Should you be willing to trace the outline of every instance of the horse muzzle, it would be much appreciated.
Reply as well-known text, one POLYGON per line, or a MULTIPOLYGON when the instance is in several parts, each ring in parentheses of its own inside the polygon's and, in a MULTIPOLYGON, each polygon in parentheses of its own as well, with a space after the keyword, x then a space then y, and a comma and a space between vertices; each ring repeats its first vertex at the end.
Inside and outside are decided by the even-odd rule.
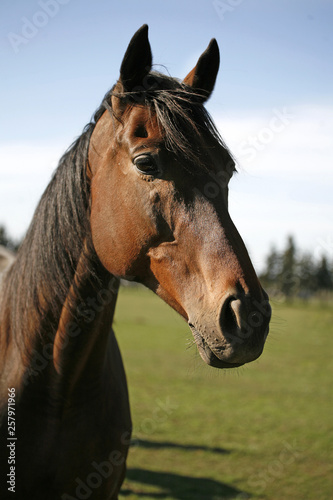
POLYGON ((267 294, 262 290, 262 300, 253 299, 250 294, 244 295, 239 295, 232 293, 228 293, 222 303, 217 319, 212 321, 212 315, 201 311, 197 311, 193 320, 188 321, 199 352, 203 360, 211 366, 218 368, 230 368, 237 367, 255 360, 261 355, 269 330, 269 322, 271 318, 271 310, 267 294))

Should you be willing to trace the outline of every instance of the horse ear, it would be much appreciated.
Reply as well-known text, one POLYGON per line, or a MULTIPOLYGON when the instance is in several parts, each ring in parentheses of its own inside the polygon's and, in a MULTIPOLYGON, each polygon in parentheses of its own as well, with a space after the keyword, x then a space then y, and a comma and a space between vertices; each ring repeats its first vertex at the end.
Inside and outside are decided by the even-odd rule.
POLYGON ((205 101, 209 98, 213 90, 218 72, 220 60, 218 44, 215 39, 212 39, 207 48, 200 57, 196 65, 184 79, 184 83, 190 86, 203 96, 205 101))
POLYGON ((150 44, 148 38, 148 27, 145 23, 133 36, 129 44, 123 59, 120 70, 120 78, 119 78, 125 92, 131 92, 135 87, 142 86, 144 79, 151 70, 152 62, 152 56, 150 44))

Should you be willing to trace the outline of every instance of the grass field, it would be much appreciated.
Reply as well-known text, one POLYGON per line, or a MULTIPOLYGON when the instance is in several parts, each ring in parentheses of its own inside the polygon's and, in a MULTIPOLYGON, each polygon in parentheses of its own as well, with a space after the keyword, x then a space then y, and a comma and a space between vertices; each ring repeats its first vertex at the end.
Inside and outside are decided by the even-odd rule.
POLYGON ((149 292, 141 289, 122 289, 117 308, 115 328, 123 356, 128 379, 134 428, 133 443, 128 460, 128 473, 120 496, 122 500, 147 499, 210 500, 231 499, 308 500, 333 500, 333 438, 332 399, 333 309, 327 306, 273 304, 273 317, 271 330, 264 353, 259 360, 236 370, 219 371, 204 364, 192 343, 191 333, 184 321, 159 299, 149 292))

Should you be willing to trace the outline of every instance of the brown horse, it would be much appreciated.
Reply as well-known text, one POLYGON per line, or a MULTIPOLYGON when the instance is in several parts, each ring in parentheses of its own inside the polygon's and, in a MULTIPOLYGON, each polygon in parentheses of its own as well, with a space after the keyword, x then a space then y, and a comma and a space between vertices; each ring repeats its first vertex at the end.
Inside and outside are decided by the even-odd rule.
POLYGON ((131 422, 125 374, 116 339, 111 328, 120 278, 135 280, 146 285, 177 311, 189 324, 201 356, 206 363, 217 368, 233 368, 254 360, 261 354, 268 332, 270 309, 267 296, 260 285, 242 240, 228 213, 228 183, 235 169, 233 160, 204 107, 213 89, 219 65, 219 49, 214 39, 182 82, 151 70, 152 59, 146 24, 132 38, 122 62, 119 81, 105 97, 93 120, 63 157, 36 210, 32 223, 15 262, 3 280, 1 308, 1 469, 2 477, 1 498, 48 500, 81 498, 116 499, 125 474, 125 462, 131 434, 131 422))

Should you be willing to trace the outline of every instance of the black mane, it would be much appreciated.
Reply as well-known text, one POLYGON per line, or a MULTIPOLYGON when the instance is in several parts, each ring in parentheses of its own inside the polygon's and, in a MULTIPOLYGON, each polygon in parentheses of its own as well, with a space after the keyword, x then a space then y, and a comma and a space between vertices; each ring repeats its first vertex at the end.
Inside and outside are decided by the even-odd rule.
POLYGON ((178 157, 182 158, 189 164, 187 169, 190 173, 196 165, 202 168, 207 167, 202 159, 202 154, 207 146, 205 139, 209 136, 220 149, 223 162, 222 168, 229 168, 231 175, 235 168, 235 163, 228 149, 208 112, 203 104, 204 98, 202 94, 195 92, 193 88, 174 78, 158 72, 151 72, 146 80, 145 86, 131 92, 116 92, 117 86, 113 87, 110 92, 106 94, 104 101, 107 108, 112 112, 111 101, 112 96, 118 97, 131 106, 140 105, 149 107, 157 118, 158 124, 164 135, 167 149, 178 157))

